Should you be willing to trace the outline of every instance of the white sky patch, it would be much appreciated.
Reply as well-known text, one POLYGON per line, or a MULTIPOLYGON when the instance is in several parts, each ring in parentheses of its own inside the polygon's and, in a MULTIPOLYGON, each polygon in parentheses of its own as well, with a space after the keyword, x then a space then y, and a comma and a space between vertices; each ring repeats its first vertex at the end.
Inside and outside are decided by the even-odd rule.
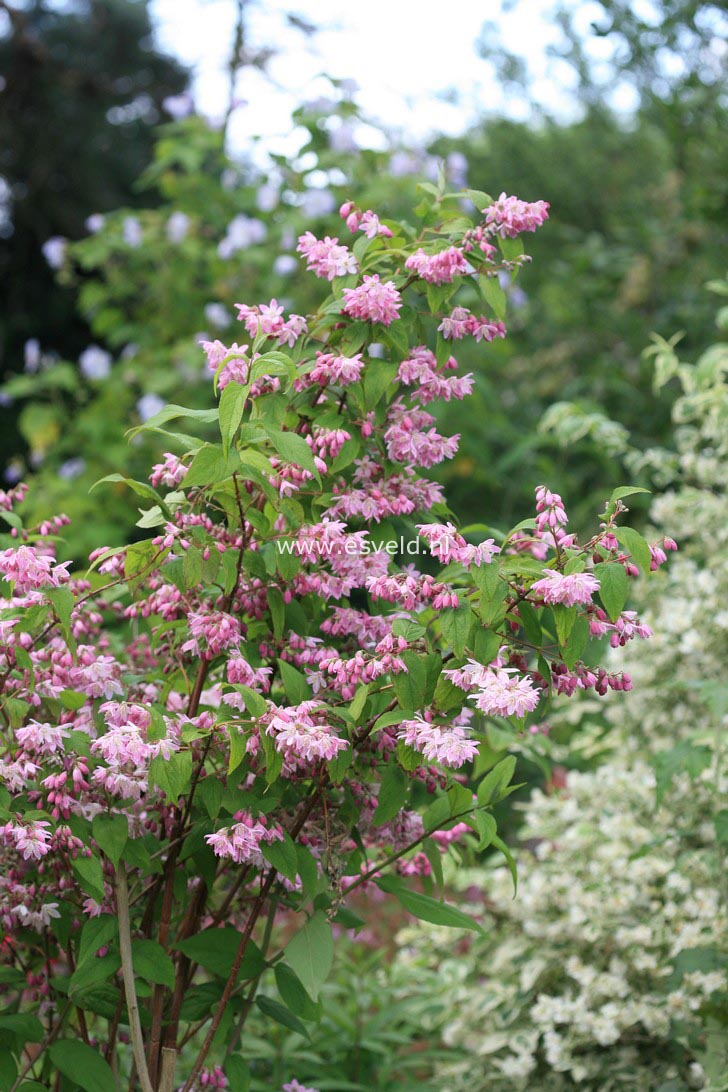
MULTIPOLYGON (((231 148, 249 148, 251 137, 260 136, 264 147, 286 154, 294 152, 300 143, 291 131, 290 113, 299 103, 331 93, 324 75, 357 81, 355 99, 366 115, 415 144, 438 132, 456 136, 485 113, 496 113, 524 119, 529 114, 528 104, 501 87, 490 64, 477 55, 476 44, 486 21, 495 22, 505 47, 525 57, 534 80, 532 91, 544 110, 564 117, 574 113, 569 66, 547 57, 547 48, 559 39, 559 31, 549 19, 552 0, 519 0, 505 12, 498 0, 448 0, 444 5, 433 0, 368 0, 364 3, 343 5, 340 0, 265 0, 246 15, 253 47, 271 46, 277 51, 268 68, 270 80, 248 68, 237 82, 236 95, 247 103, 236 112, 230 127, 231 148), (291 10, 319 28, 309 40, 285 23, 285 12, 291 10)), ((159 44, 194 69, 197 107, 210 116, 222 115, 228 102, 228 62, 235 20, 234 0, 152 0, 151 7, 159 44)))

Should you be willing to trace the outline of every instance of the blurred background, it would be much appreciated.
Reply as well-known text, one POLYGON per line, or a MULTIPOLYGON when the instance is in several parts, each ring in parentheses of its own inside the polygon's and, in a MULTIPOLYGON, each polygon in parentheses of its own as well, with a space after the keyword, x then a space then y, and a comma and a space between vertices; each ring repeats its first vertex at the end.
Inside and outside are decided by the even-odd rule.
MULTIPOLYGON (((313 287, 300 279, 294 240, 303 229, 328 230, 344 197, 395 217, 412 207, 418 183, 445 174, 449 185, 550 201, 551 221, 532 241, 533 264, 509 291, 508 340, 460 352, 462 367, 477 372, 476 402, 446 410, 446 426, 463 433, 459 456, 441 470, 457 515, 503 526, 530 506, 534 482, 547 481, 567 496, 579 522, 578 500, 624 481, 623 453, 660 445, 670 424, 670 394, 653 395, 650 364, 641 356, 653 330, 668 338, 682 330, 685 352, 698 352, 713 337, 714 307, 703 285, 724 273, 728 189, 726 74, 728 17, 723 6, 696 0, 504 0, 483 5, 451 0, 446 14, 414 2, 341 6, 333 0, 275 0, 10 0, 0 3, 0 466, 6 482, 33 475, 37 511, 64 510, 84 528, 92 482, 117 469, 143 478, 155 441, 129 448, 123 432, 166 402, 209 398, 197 342, 201 335, 234 340, 233 304, 296 296, 299 311, 313 287)), ((123 490, 105 505, 103 536, 114 543, 137 534, 123 490)))

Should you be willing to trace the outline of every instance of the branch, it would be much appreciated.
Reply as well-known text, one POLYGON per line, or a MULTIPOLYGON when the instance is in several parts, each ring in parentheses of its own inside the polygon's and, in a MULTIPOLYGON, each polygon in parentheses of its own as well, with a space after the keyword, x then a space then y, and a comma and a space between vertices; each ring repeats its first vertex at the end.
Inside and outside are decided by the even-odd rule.
POLYGON ((116 895, 122 969, 134 1060, 142 1092, 154 1092, 149 1076, 146 1063, 138 1003, 136 995, 132 957, 128 888, 126 872, 123 862, 119 862, 116 871, 116 895))

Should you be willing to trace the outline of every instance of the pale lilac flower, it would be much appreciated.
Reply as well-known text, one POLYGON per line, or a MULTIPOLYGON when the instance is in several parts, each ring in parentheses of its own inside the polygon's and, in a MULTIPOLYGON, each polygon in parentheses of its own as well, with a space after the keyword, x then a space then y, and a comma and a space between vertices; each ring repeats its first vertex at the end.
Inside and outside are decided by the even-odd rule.
POLYGON ((80 354, 79 361, 81 373, 86 379, 99 381, 106 379, 110 374, 112 362, 112 358, 110 354, 96 345, 90 345, 80 354))

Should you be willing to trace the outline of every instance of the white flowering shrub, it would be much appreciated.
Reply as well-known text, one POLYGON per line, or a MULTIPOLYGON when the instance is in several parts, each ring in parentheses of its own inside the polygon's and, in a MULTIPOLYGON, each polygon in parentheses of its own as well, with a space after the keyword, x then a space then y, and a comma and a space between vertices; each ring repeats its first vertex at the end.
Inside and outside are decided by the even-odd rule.
POLYGON ((728 1088, 725 847, 728 837, 720 738, 728 717, 728 686, 722 681, 728 650, 728 525, 723 470, 728 442, 728 345, 714 345, 693 367, 679 363, 673 343, 655 339, 656 385, 677 378, 683 389, 675 408, 676 452, 628 453, 633 472, 655 467, 671 483, 652 504, 651 519, 682 532, 676 562, 651 582, 640 611, 656 635, 647 648, 637 647, 629 665, 635 689, 597 721, 584 706, 579 712, 581 758, 594 753, 606 719, 613 753, 594 769, 569 770, 564 790, 536 791, 526 806, 518 856, 519 890, 515 900, 507 871, 462 870, 451 878, 472 911, 481 914, 486 935, 468 941, 468 957, 453 954, 452 935, 440 929, 402 931, 401 990, 406 994, 416 967, 430 990, 436 981, 448 1001, 448 1017, 436 1025, 446 1046, 454 1048, 440 1067, 441 1084, 451 1092, 508 1089, 683 1090, 728 1088))

